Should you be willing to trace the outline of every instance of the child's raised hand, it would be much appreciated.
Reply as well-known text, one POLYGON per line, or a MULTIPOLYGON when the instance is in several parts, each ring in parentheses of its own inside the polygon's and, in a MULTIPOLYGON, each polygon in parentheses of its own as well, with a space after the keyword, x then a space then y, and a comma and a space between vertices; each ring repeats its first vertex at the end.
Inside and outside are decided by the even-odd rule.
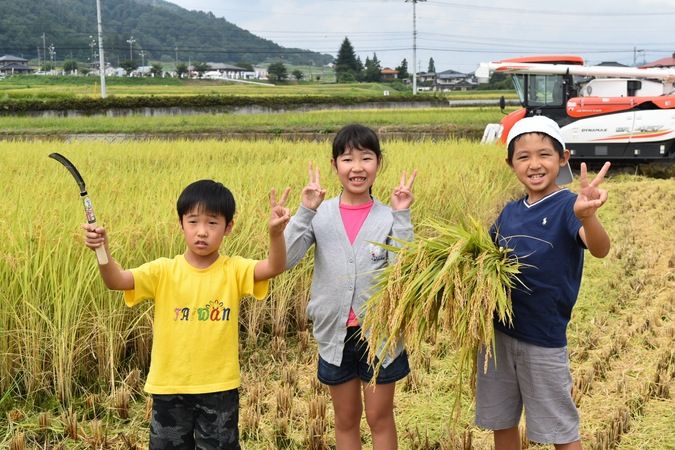
POLYGON ((594 179, 589 184, 587 174, 587 168, 585 163, 581 163, 580 172, 580 190, 573 208, 576 216, 581 220, 592 217, 595 213, 606 201, 608 197, 607 191, 599 188, 598 187, 602 182, 610 167, 610 162, 606 162, 594 179))
POLYGON ((408 209, 414 200, 412 189, 417 173, 415 169, 409 178, 407 176, 407 172, 403 170, 399 185, 394 190, 391 197, 391 205, 393 210, 401 210, 408 209))
POLYGON ((85 231, 84 236, 84 242, 87 247, 94 251, 101 246, 106 244, 107 238, 107 233, 104 227, 100 226, 95 226, 91 224, 86 223, 82 225, 82 229, 85 231))
POLYGON ((320 181, 320 174, 318 166, 315 168, 313 164, 310 160, 308 170, 309 180, 307 185, 302 189, 302 205, 307 208, 313 210, 317 209, 324 199, 326 193, 325 189, 321 188, 320 181))
POLYGON ((278 201, 276 197, 276 190, 273 188, 270 193, 269 197, 270 201, 271 212, 268 226, 270 235, 277 235, 282 233, 290 219, 290 213, 289 209, 285 207, 290 190, 289 186, 287 187, 278 201))

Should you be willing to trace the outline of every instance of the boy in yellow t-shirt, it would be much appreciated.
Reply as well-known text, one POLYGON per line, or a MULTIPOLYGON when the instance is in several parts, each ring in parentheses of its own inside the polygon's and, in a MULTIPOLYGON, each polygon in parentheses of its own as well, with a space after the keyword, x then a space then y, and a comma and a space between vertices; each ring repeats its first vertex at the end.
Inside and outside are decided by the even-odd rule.
POLYGON ((185 253, 172 259, 162 258, 125 271, 110 256, 105 228, 85 224, 85 244, 92 250, 104 245, 110 263, 98 267, 108 289, 124 291, 125 302, 130 307, 146 299, 154 300, 153 344, 150 369, 144 389, 154 397, 150 431, 150 449, 239 449, 238 420, 240 374, 238 356, 238 316, 240 299, 248 294, 260 300, 267 295, 269 279, 281 273, 285 267, 286 253, 283 231, 290 218, 289 210, 285 206, 289 191, 288 187, 277 202, 275 190, 270 193, 271 215, 268 223, 270 242, 267 259, 258 261, 235 256, 230 257, 218 254, 224 237, 232 232, 235 201, 231 192, 220 183, 210 180, 200 180, 186 187, 177 201, 177 211, 187 248, 185 253))

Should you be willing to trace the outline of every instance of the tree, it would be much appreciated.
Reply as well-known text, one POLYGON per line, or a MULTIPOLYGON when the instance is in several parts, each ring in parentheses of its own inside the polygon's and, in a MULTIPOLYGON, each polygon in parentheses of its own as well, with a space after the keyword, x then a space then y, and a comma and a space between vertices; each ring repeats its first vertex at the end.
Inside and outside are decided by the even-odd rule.
POLYGON ((122 62, 120 65, 128 74, 138 68, 138 64, 136 62, 129 60, 122 62))
POLYGON ((297 69, 292 72, 293 77, 298 81, 302 80, 304 77, 304 76, 303 72, 297 69))
POLYGON ((433 57, 432 56, 429 60, 427 72, 430 73, 435 73, 436 71, 435 65, 433 57))
POLYGON ((272 80, 281 81, 287 79, 288 75, 286 66, 281 62, 277 62, 269 65, 268 70, 268 75, 272 80))
POLYGON ((361 68, 356 56, 353 46, 346 36, 339 49, 335 65, 336 78, 338 83, 343 82, 353 81, 360 77, 361 68))
POLYGON ((406 59, 404 58, 399 66, 394 69, 399 72, 398 77, 400 79, 407 79, 410 75, 408 72, 408 64, 406 59))
POLYGON ((186 64, 184 63, 178 63, 176 67, 176 72, 179 78, 183 78, 183 74, 184 75, 188 72, 188 68, 186 64))
POLYGON ((365 74, 364 78, 366 82, 377 82, 381 81, 381 72, 382 68, 375 52, 372 59, 366 59, 365 68, 365 74))
POLYGON ((358 81, 363 81, 365 74, 365 66, 363 62, 361 61, 360 57, 357 56, 356 61, 355 80, 358 81))
POLYGON ((198 62, 194 64, 193 65, 193 69, 198 73, 198 77, 201 78, 206 71, 210 70, 210 66, 207 63, 203 62, 198 62))
POLYGON ((161 76, 163 72, 163 68, 161 64, 157 63, 153 63, 150 70, 151 74, 155 77, 161 77, 161 76))
POLYGON ((65 62, 64 60, 63 68, 64 72, 72 74, 76 72, 78 69, 78 65, 77 61, 73 60, 66 60, 65 62))

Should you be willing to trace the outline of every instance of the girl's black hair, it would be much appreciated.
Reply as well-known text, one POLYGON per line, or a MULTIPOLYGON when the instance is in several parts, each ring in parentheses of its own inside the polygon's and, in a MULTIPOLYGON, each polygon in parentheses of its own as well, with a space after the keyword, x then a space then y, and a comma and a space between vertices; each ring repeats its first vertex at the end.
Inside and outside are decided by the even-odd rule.
POLYGON ((553 147, 557 152, 559 154, 560 158, 564 158, 564 149, 558 140, 553 138, 547 134, 542 132, 532 132, 519 135, 512 139, 507 149, 507 157, 510 164, 512 161, 515 149, 515 143, 523 136, 527 134, 533 133, 547 138, 551 143, 553 147))
POLYGON ((177 201, 177 212, 180 220, 182 221, 183 216, 195 210, 204 211, 224 217, 227 225, 231 222, 234 216, 236 208, 234 197, 230 190, 221 183, 211 180, 204 179, 192 183, 185 188, 180 195, 177 201))
POLYGON ((362 150, 370 150, 374 152, 378 161, 381 161, 382 155, 379 139, 376 133, 371 129, 365 126, 358 124, 351 124, 344 127, 338 131, 333 141, 332 148, 332 154, 333 160, 337 160, 337 158, 350 148, 362 150))

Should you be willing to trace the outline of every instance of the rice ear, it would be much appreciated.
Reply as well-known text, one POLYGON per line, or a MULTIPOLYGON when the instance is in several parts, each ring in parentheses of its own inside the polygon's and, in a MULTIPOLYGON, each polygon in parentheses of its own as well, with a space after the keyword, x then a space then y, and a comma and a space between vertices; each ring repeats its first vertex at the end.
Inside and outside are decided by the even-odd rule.
POLYGON ((370 347, 380 351, 371 352, 369 362, 374 367, 376 379, 385 355, 392 355, 402 338, 413 352, 422 342, 434 340, 440 327, 444 327, 452 349, 457 353, 459 370, 455 387, 455 414, 459 413, 460 400, 467 380, 474 386, 476 371, 476 354, 482 346, 486 352, 486 371, 488 359, 494 358, 494 336, 493 317, 507 324, 513 319, 510 295, 512 287, 523 284, 517 277, 520 272, 521 263, 512 257, 511 249, 496 246, 485 225, 469 215, 459 224, 430 220, 421 225, 417 238, 413 242, 396 241, 400 246, 382 245, 396 255, 396 260, 378 274, 375 294, 367 301, 365 319, 362 325, 370 347))

